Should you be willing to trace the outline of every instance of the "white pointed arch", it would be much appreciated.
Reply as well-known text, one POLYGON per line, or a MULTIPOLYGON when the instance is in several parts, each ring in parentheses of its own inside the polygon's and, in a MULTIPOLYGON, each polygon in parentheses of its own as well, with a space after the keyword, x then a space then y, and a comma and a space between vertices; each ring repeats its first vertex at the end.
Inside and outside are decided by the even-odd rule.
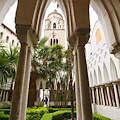
POLYGON ((0 24, 1 24, 5 16, 9 10, 12 5, 17 1, 15 0, 1 0, 0 3, 0 24))
POLYGON ((117 81, 118 80, 118 76, 116 68, 114 61, 110 58, 110 69, 111 77, 111 81, 117 81))
POLYGON ((103 84, 103 80, 101 70, 99 66, 98 67, 98 80, 99 84, 103 84))
POLYGON ((94 85, 97 85, 98 84, 97 79, 97 75, 95 69, 94 72, 94 85))
POLYGON ((110 80, 110 79, 107 68, 104 62, 103 64, 103 71, 104 79, 104 83, 108 83, 110 80))
POLYGON ((89 73, 89 81, 90 87, 94 85, 92 73, 90 71, 89 73))

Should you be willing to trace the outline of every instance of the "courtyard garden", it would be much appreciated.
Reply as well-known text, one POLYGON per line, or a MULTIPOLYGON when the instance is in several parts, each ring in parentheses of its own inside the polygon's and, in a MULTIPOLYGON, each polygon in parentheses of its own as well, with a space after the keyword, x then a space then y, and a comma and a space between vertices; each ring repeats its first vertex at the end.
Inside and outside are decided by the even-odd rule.
MULTIPOLYGON (((70 84, 69 83, 69 78, 70 74, 72 76, 70 71, 73 71, 72 70, 74 65, 73 62, 73 56, 71 50, 70 53, 68 48, 68 50, 64 50, 62 46, 57 44, 51 47, 46 46, 45 43, 47 42, 47 38, 43 38, 40 42, 38 46, 35 50, 35 53, 32 59, 32 68, 34 68, 35 73, 33 73, 31 70, 31 80, 32 78, 32 74, 37 74, 36 75, 36 80, 34 77, 35 82, 40 79, 47 82, 48 84, 48 86, 54 94, 53 84, 59 80, 60 85, 57 85, 57 87, 62 89, 58 95, 58 91, 52 96, 55 100, 54 105, 55 103, 55 107, 42 107, 40 106, 28 107, 26 113, 26 120, 72 120, 71 117, 71 107, 70 105, 68 109, 67 107, 68 97, 68 93, 67 89, 69 85, 71 85, 70 88, 74 89, 73 88, 72 84, 70 84), (57 105, 57 101, 59 101, 62 103, 61 106, 57 105), (56 97, 54 96, 55 94, 56 96, 56 97), (60 98, 59 100, 57 99, 60 98), (67 108, 62 108, 65 107, 67 108), (71 57, 70 55, 71 53, 71 57)), ((14 49, 10 47, 10 50, 5 49, 2 45, 0 51, 0 81, 1 85, 3 85, 7 83, 8 78, 12 78, 11 85, 10 89, 12 89, 12 83, 14 82, 15 78, 16 71, 17 67, 17 62, 19 54, 19 48, 15 47, 14 49)), ((3 106, 5 107, 0 107, 0 120, 9 120, 10 112, 10 106, 3 106)), ((109 120, 111 119, 101 116, 102 115, 93 114, 94 120, 109 120)), ((74 115, 75 120, 76 120, 76 108, 75 106, 73 111, 74 115)), ((70 95, 74 93, 72 91, 70 95)), ((72 98, 71 101, 72 102, 73 102, 72 98)), ((36 90, 37 89, 33 90, 36 91, 36 90)), ((33 103, 35 102, 33 101, 32 101, 33 103)), ((73 94, 72 97, 73 99, 73 94)))
MULTIPOLYGON (((34 106, 36 107, 28 108, 27 107, 26 120, 71 120, 71 108, 54 108, 50 107, 46 108, 47 107, 34 106)), ((6 106, 8 107, 1 107, 0 110, 0 120, 9 120, 10 108, 10 106, 6 106)), ((104 117, 100 115, 94 113, 93 115, 94 119, 95 120, 111 120, 111 119, 104 117)), ((75 120, 77 120, 76 117, 76 108, 74 108, 74 112, 75 120)))

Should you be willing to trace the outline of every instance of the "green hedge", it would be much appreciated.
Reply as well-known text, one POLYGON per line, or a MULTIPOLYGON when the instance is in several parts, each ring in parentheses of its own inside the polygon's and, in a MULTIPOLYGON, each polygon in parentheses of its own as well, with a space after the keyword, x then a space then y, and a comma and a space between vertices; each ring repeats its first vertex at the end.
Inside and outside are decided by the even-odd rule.
MULTIPOLYGON (((44 114, 41 120, 64 120, 66 118, 70 119, 71 117, 71 111, 59 111, 52 113, 44 114)), ((93 114, 93 116, 94 120, 111 120, 111 119, 97 114, 93 114)), ((74 114, 74 115, 76 119, 76 111, 74 114)))
POLYGON ((5 107, 0 107, 0 111, 2 109, 10 109, 10 106, 3 106, 5 107))
POLYGON ((5 114, 4 115, 4 111, 0 111, 0 120, 9 120, 9 115, 5 114))
MULTIPOLYGON (((40 120, 43 115, 47 113, 48 113, 48 112, 47 108, 42 107, 40 108, 36 109, 38 108, 28 108, 27 111, 26 120, 40 120)), ((0 109, 0 120, 9 120, 10 109, 0 109)))
POLYGON ((47 108, 50 114, 51 113, 58 111, 58 109, 56 108, 47 108))
MULTIPOLYGON (((57 111, 57 112, 46 114, 44 114, 41 120, 62 120, 66 118, 71 118, 71 111, 57 111)), ((75 118, 76 116, 76 111, 75 113, 75 118)))
POLYGON ((10 109, 0 109, 0 113, 2 110, 3 113, 9 115, 10 113, 10 109))
MULTIPOLYGON (((70 109, 66 108, 68 109, 62 108, 58 108, 60 109, 54 108, 50 108, 38 107, 34 107, 32 108, 28 108, 27 111, 26 120, 41 120, 39 119, 44 120, 62 120, 66 118, 70 119, 71 117, 71 113, 70 109)), ((2 110, 0 107, 0 120, 9 120, 10 109, 6 109, 10 107, 5 107, 3 108, 2 106, 2 110)), ((94 119, 95 120, 112 120, 110 119, 105 117, 94 113, 93 115, 94 119)), ((76 111, 74 114, 76 118, 76 111)))
POLYGON ((26 120, 40 120, 44 114, 48 113, 48 112, 47 108, 41 107, 43 108, 37 109, 27 109, 27 111, 26 120))

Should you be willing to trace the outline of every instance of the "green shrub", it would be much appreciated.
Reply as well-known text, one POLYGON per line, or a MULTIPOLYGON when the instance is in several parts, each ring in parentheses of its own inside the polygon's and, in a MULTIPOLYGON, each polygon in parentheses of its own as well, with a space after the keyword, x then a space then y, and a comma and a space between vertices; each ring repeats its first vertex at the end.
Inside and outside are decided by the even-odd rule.
POLYGON ((5 109, 4 114, 9 115, 10 114, 10 110, 8 110, 10 109, 6 110, 5 109))
MULTIPOLYGON (((71 111, 58 111, 56 112, 43 115, 42 119, 40 120, 62 120, 66 118, 71 118, 71 111)), ((76 114, 76 113, 77 112, 73 113, 76 114)))
POLYGON ((34 108, 30 109, 31 108, 27 109, 27 111, 26 120, 40 120, 43 115, 47 113, 48 113, 48 112, 47 108, 42 107, 39 109, 32 109, 34 108))
POLYGON ((0 111, 1 111, 5 114, 9 115, 10 113, 10 109, 0 109, 0 111))
POLYGON ((93 113, 93 116, 94 120, 111 120, 111 119, 97 114, 93 113))
POLYGON ((4 111, 0 111, 0 120, 9 120, 9 115, 4 114, 4 111))
POLYGON ((58 111, 58 109, 54 108, 47 108, 50 114, 51 113, 58 111))
POLYGON ((10 106, 3 106, 5 107, 0 107, 0 109, 10 109, 10 106))

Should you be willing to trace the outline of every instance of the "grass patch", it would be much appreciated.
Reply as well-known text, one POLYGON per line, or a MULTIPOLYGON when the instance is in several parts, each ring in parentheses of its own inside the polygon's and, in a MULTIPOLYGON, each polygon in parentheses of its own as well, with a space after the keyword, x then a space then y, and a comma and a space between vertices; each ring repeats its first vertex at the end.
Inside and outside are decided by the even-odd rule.
POLYGON ((93 113, 93 116, 94 120, 112 120, 109 118, 105 117, 98 114, 93 113))

